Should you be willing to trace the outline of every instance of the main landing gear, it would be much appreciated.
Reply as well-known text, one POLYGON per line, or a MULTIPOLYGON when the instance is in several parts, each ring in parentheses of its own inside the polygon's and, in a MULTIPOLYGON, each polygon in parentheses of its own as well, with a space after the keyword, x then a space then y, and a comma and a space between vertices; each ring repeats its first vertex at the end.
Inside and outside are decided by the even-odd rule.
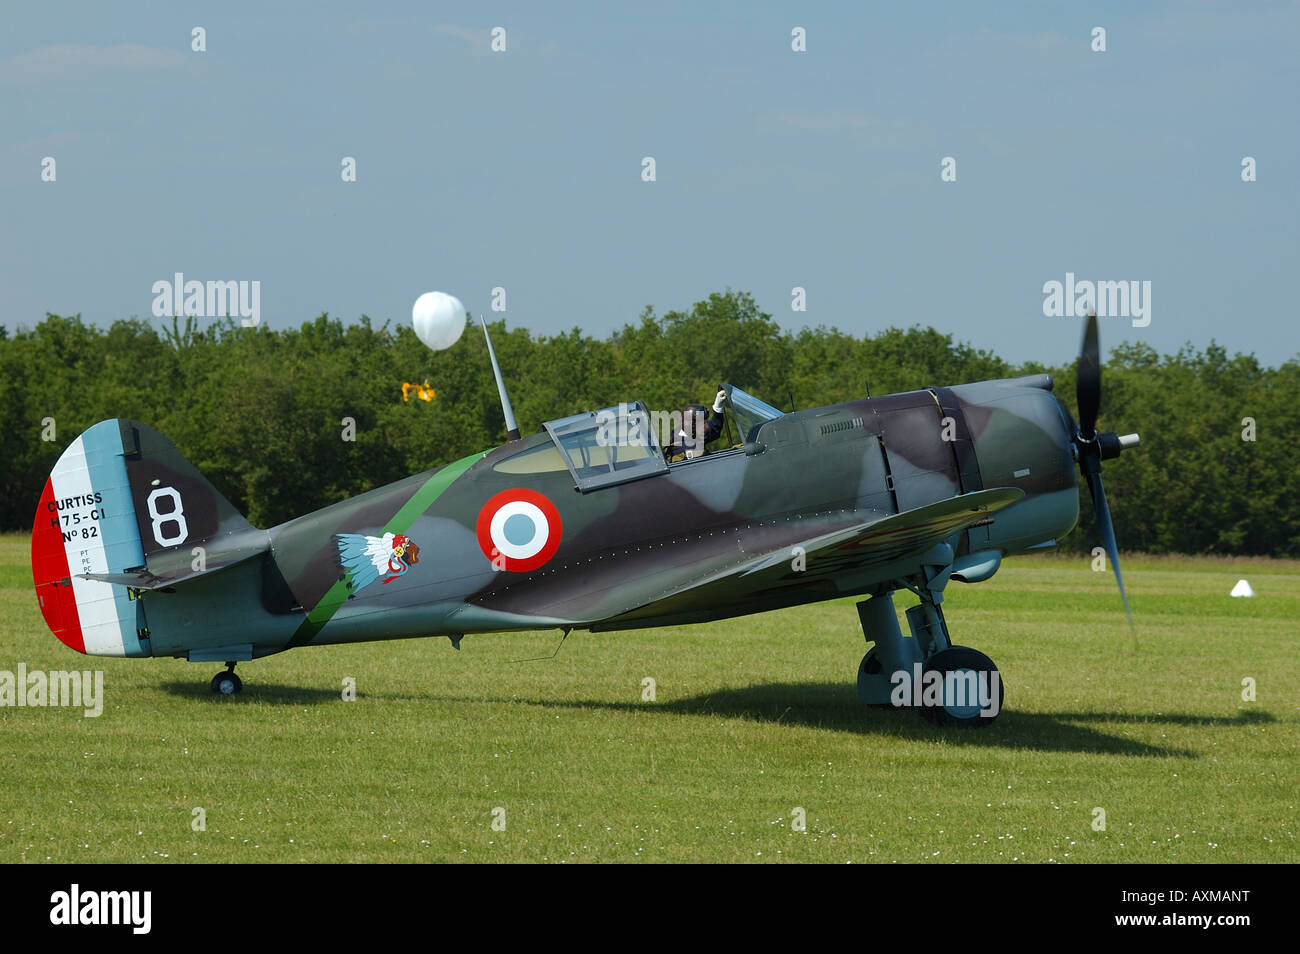
POLYGON ((211 679, 210 687, 213 693, 224 695, 233 695, 242 692, 242 682, 234 671, 236 663, 229 660, 226 664, 227 669, 211 679))
POLYGON ((857 604, 865 638, 872 645, 860 663, 857 682, 860 701, 869 706, 914 706, 926 720, 942 725, 979 727, 991 724, 1002 710, 1004 689, 1000 673, 991 659, 979 651, 951 644, 942 610, 942 591, 951 573, 951 549, 943 545, 949 559, 923 565, 919 576, 898 583, 920 597, 921 603, 905 611, 912 637, 904 637, 897 622, 891 589, 857 604))

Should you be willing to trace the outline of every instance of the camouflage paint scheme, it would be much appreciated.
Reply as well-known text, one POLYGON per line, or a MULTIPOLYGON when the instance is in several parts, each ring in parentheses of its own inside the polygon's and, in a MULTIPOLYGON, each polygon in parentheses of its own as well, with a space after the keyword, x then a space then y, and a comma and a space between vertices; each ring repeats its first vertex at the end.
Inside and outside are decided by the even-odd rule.
MULTIPOLYGON (((178 656, 197 661, 249 660, 299 646, 398 638, 551 628, 613 630, 713 620, 850 595, 883 596, 911 582, 925 601, 942 592, 928 566, 946 565, 942 579, 986 580, 1004 555, 1049 545, 1075 525, 1079 508, 1069 415, 1051 392, 1051 378, 1042 375, 887 395, 782 415, 759 425, 744 443, 632 480, 581 493, 568 467, 555 467, 550 433, 536 434, 370 492, 265 531, 252 527, 162 435, 127 419, 103 422, 82 436, 119 449, 130 494, 111 488, 92 515, 136 516, 138 547, 107 545, 95 566, 59 522, 64 501, 75 515, 77 498, 58 499, 59 469, 47 484, 33 532, 33 569, 43 614, 56 635, 79 650, 75 616, 92 611, 72 586, 92 587, 109 621, 118 602, 124 655, 178 656), (545 514, 552 552, 532 569, 513 569, 488 555, 493 532, 487 506, 496 499, 518 498, 511 516, 545 514)), ((86 472, 94 476, 122 465, 105 458, 86 472)))

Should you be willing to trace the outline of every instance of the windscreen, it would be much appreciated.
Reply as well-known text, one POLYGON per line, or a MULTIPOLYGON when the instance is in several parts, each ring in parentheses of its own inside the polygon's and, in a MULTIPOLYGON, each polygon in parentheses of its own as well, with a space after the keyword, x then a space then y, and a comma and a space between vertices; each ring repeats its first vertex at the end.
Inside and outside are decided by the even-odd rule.
POLYGON ((752 443, 761 425, 778 417, 783 416, 783 412, 740 389, 729 385, 724 385, 729 391, 729 401, 738 430, 746 443, 752 443))

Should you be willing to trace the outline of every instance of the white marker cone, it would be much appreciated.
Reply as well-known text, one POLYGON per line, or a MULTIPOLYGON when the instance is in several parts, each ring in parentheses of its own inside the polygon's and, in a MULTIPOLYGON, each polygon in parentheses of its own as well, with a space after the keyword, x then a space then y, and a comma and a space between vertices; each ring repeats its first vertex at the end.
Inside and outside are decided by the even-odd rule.
POLYGON ((1233 597, 1253 597, 1256 595, 1247 580, 1241 579, 1235 585, 1229 594, 1233 597))

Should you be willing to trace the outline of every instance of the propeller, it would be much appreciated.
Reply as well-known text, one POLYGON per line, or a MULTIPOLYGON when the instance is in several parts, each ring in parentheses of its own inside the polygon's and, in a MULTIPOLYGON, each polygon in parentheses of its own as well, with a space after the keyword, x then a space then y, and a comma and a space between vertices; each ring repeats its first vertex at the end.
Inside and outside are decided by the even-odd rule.
POLYGON ((1086 327, 1077 368, 1076 391, 1076 403, 1079 414, 1079 435, 1090 440, 1095 434, 1095 426, 1100 404, 1101 374, 1097 317, 1090 314, 1086 327))
POLYGON ((1079 419, 1071 438, 1080 469, 1086 480, 1101 532, 1103 544, 1115 576, 1131 631, 1136 641, 1136 633, 1122 576, 1113 524, 1101 475, 1101 460, 1116 458, 1124 449, 1137 446, 1140 441, 1139 434, 1119 435, 1113 432, 1097 433, 1096 423, 1101 401, 1101 367, 1097 318, 1094 313, 1087 319, 1077 370, 1076 397, 1079 419))

